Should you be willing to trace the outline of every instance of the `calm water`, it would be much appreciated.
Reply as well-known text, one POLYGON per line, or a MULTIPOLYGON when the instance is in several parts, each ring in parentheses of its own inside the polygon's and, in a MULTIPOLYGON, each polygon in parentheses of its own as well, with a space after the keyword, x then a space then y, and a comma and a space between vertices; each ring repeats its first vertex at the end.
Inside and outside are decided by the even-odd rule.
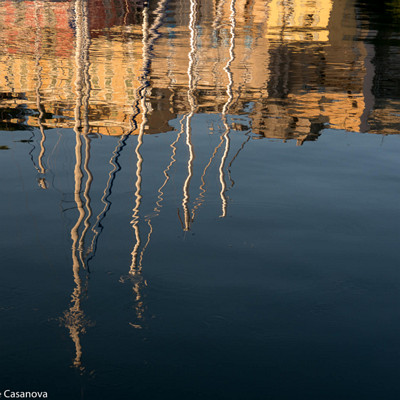
POLYGON ((0 391, 48 391, 50 399, 333 399, 398 399, 400 364, 400 201, 400 5, 399 1, 313 0, 165 0, 145 2, 129 0, 0 1, 0 164, 1 170, 0 391))

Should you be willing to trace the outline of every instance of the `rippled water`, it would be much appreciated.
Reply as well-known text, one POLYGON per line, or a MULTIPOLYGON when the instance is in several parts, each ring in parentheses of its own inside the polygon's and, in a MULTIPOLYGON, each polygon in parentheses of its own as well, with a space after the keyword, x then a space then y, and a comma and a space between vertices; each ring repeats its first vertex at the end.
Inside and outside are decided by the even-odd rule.
POLYGON ((0 340, 0 391, 47 391, 51 399, 398 399, 400 324, 397 308, 400 301, 399 243, 400 99, 400 3, 346 0, 163 0, 146 2, 129 0, 21 1, 0 1, 0 163, 2 171, 1 199, 0 340))

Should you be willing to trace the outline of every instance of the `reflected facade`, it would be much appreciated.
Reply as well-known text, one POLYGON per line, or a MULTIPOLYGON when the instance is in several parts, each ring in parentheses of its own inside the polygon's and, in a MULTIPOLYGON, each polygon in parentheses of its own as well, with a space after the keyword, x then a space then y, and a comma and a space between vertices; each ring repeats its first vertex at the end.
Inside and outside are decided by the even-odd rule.
MULTIPOLYGON (((234 7, 236 56, 230 63, 231 78, 224 72, 230 56, 230 30, 231 1, 209 1, 194 5, 198 12, 196 23, 196 65, 193 71, 197 85, 192 91, 197 113, 222 113, 226 100, 226 85, 232 80, 230 114, 245 115, 250 120, 241 129, 252 128, 253 132, 262 137, 303 141, 316 139, 323 127, 359 132, 382 133, 388 125, 380 110, 374 110, 373 80, 374 67, 371 61, 374 56, 374 47, 362 40, 370 34, 368 27, 356 25, 356 4, 346 0, 236 1, 234 7)), ((139 2, 87 1, 86 57, 79 60, 85 65, 86 83, 87 128, 89 133, 107 135, 139 134, 142 113, 135 110, 143 74, 148 82, 146 97, 148 104, 148 120, 144 128, 144 134, 170 131, 168 121, 190 111, 191 102, 186 93, 192 78, 186 73, 193 61, 187 56, 191 53, 190 3, 183 5, 178 2, 153 3, 148 10, 139 2)), ((3 30, 2 42, 0 90, 3 98, 3 126, 11 126, 74 127, 76 97, 75 82, 83 79, 77 66, 76 53, 81 46, 81 32, 74 2, 24 2, 3 1, 0 5, 3 30)), ((390 128, 383 133, 393 133, 390 128)))

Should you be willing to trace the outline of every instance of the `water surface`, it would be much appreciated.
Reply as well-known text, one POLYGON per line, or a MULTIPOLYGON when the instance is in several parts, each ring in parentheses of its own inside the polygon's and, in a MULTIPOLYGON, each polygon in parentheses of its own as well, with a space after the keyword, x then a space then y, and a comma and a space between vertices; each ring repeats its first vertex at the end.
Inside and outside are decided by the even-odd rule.
POLYGON ((2 171, 1 199, 0 346, 0 390, 47 391, 52 399, 372 399, 398 398, 400 273, 398 269, 400 150, 399 33, 400 9, 398 3, 343 0, 259 0, 123 1, 7 1, 0 1, 0 163, 2 171))

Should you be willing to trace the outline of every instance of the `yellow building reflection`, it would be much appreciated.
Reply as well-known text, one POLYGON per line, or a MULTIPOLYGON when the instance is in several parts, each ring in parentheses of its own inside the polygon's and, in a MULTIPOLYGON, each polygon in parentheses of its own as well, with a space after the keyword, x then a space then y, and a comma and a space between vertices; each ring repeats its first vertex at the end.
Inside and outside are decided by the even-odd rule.
MULTIPOLYGON (((366 130, 366 120, 371 110, 371 81, 368 77, 371 56, 363 42, 347 40, 362 35, 356 24, 354 5, 342 0, 236 0, 235 5, 235 59, 230 64, 232 100, 229 113, 241 115, 250 103, 254 103, 249 114, 253 131, 261 136, 281 139, 314 140, 323 126, 358 132, 366 130)), ((72 2, 23 1, 15 2, 9 0, 0 4, 0 21, 3 27, 2 46, 0 53, 0 91, 3 95, 2 108, 17 110, 11 116, 3 115, 3 120, 11 124, 23 123, 43 129, 54 127, 73 128, 75 101, 73 86, 77 78, 74 48, 79 40, 72 2), (41 108, 37 104, 39 91, 41 108)), ((139 134, 142 112, 135 116, 134 109, 144 64, 142 46, 143 28, 141 6, 131 0, 110 15, 114 0, 102 1, 88 0, 88 29, 91 36, 88 54, 87 74, 90 78, 87 97, 88 133, 110 135, 139 134), (131 127, 133 117, 137 128, 131 127)), ((186 56, 191 52, 190 4, 164 6, 175 15, 172 22, 166 19, 164 13, 149 10, 149 26, 158 18, 155 33, 158 37, 149 50, 154 57, 148 72, 148 119, 144 127, 144 134, 170 131, 167 121, 191 112, 191 101, 186 94, 190 78, 187 73, 191 60, 186 56)), ((203 1, 197 23, 196 52, 196 89, 191 93, 196 103, 196 112, 221 113, 226 102, 226 88, 230 81, 224 69, 230 56, 231 21, 231 2, 226 0, 203 1)))
POLYGON ((268 27, 269 35, 275 35, 289 41, 304 41, 327 42, 329 39, 329 30, 328 26, 332 9, 332 0, 270 0, 268 7, 269 16, 268 19, 268 27))

